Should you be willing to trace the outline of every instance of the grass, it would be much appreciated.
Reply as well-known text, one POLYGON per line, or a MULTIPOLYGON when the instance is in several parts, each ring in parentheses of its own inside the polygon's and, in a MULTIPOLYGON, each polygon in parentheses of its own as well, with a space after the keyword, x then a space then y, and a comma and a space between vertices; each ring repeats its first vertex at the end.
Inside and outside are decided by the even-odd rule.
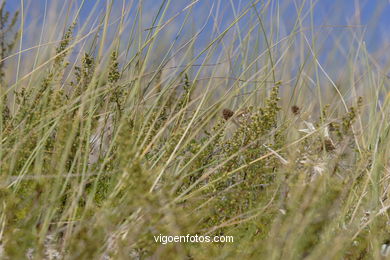
POLYGON ((94 8, 86 15, 74 0, 57 6, 46 1, 42 22, 28 20, 33 6, 23 5, 20 13, 8 13, 3 3, 0 14, 0 95, 0 259, 247 259, 384 259, 390 250, 390 206, 389 202, 390 172, 389 106, 387 64, 381 64, 378 59, 386 56, 386 45, 373 54, 366 49, 363 35, 357 28, 346 28, 339 34, 315 24, 315 4, 311 1, 303 1, 296 7, 293 24, 285 6, 274 1, 249 1, 240 8, 231 2, 226 15, 212 3, 199 14, 199 0, 174 7, 177 1, 163 1, 152 8, 142 1, 106 2, 104 8, 94 8), (234 237, 234 243, 156 243, 154 236, 165 235, 225 235, 234 237))

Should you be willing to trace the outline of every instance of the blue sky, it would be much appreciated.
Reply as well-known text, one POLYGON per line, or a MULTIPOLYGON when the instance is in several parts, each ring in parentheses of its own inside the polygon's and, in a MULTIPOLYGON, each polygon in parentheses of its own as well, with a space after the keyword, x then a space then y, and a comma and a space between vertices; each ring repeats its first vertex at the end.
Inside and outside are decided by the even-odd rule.
MULTIPOLYGON (((313 2, 316 5, 314 15, 316 26, 356 26, 357 30, 364 32, 364 39, 369 50, 375 50, 376 46, 381 46, 390 39, 390 31, 389 27, 390 21, 390 0, 306 0, 307 3, 313 2), (360 21, 353 18, 359 9, 362 16, 360 21)), ((211 7, 214 3, 214 8, 219 7, 220 12, 228 24, 230 19, 233 19, 231 4, 235 5, 235 8, 242 9, 252 0, 201 0, 195 6, 194 12, 198 12, 199 16, 206 16, 211 7)), ((81 3, 82 0, 7 0, 8 9, 13 10, 20 7, 21 1, 24 1, 27 19, 41 19, 44 9, 44 4, 46 1, 50 4, 59 3, 59 5, 75 2, 81 3), (29 11, 33 9, 35 10, 34 14, 29 16, 29 11)), ((294 3, 299 5, 304 0, 271 0, 273 4, 279 3, 285 6, 285 15, 287 16, 284 20, 288 23, 290 18, 292 25, 296 11, 294 3)), ((150 13, 156 12, 158 7, 162 0, 144 0, 146 10, 150 13)), ((187 3, 191 2, 191 0, 172 0, 171 16, 187 3)), ((86 17, 87 15, 98 0, 86 0, 80 17, 86 17)), ((107 0, 100 0, 99 8, 103 10, 107 0)), ((122 4, 122 0, 113 0, 119 8, 122 4)), ((212 29, 212 22, 206 28, 207 31, 212 29)), ((342 29, 338 31, 334 28, 333 33, 337 33, 342 32, 342 29)), ((130 0, 124 0, 128 2, 138 2, 130 0)))

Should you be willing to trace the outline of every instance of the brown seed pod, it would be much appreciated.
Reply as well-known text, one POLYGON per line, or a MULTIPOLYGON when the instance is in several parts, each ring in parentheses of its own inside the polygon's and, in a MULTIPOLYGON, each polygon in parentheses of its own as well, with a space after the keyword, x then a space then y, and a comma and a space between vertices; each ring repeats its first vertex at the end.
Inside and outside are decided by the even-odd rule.
POLYGON ((336 148, 331 139, 325 139, 324 142, 325 149, 327 152, 335 150, 335 148, 336 148))
POLYGON ((291 107, 291 110, 294 115, 298 115, 300 112, 300 108, 297 106, 295 105, 291 107))
POLYGON ((224 110, 223 108, 222 114, 224 119, 227 120, 231 118, 234 114, 235 113, 231 110, 226 108, 224 110))

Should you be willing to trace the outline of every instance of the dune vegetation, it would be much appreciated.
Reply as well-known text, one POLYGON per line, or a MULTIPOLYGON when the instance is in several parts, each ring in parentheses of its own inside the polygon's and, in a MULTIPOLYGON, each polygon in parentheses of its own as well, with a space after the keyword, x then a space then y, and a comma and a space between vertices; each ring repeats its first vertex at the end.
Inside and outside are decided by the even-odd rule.
POLYGON ((201 1, 163 0, 150 9, 144 1, 95 1, 104 7, 85 11, 84 1, 47 1, 36 21, 30 17, 37 12, 33 5, 22 5, 18 11, 9 11, 4 1, 1 6, 0 24, 0 258, 7 259, 383 259, 390 256, 390 115, 388 46, 384 43, 371 52, 364 42, 365 31, 359 27, 347 26, 340 28, 317 25, 315 1, 300 1, 287 7, 280 1, 243 1, 240 9, 230 1, 228 12, 219 7, 220 1, 210 1, 200 9, 201 1), (160 235, 234 236, 234 243, 157 243, 155 237, 160 235))

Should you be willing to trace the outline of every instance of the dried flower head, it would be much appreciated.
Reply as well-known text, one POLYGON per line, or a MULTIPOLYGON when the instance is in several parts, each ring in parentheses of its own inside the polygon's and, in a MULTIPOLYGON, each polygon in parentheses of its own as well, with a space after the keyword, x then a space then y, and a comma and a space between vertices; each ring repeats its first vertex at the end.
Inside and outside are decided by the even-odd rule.
POLYGON ((300 112, 300 108, 297 106, 295 105, 291 107, 291 110, 294 115, 298 115, 300 112))
POLYGON ((234 114, 234 112, 232 110, 228 109, 224 108, 226 109, 223 109, 222 114, 224 119, 227 120, 231 118, 234 114))
POLYGON ((324 140, 324 143, 325 149, 327 152, 335 150, 335 148, 336 148, 331 139, 328 138, 324 140))

